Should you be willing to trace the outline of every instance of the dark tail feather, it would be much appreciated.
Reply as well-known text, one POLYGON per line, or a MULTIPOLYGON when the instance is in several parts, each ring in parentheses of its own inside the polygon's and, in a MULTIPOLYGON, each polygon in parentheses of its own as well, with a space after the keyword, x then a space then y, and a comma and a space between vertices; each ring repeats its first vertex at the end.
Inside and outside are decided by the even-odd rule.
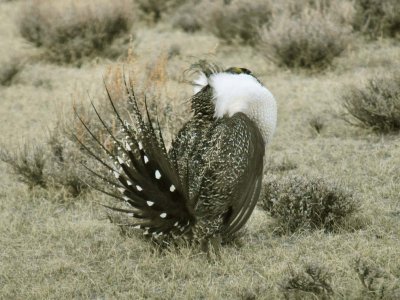
POLYGON ((133 209, 125 209, 105 206, 116 211, 126 213, 139 221, 132 225, 144 230, 144 234, 157 237, 164 234, 180 234, 186 231, 196 222, 189 203, 186 183, 181 183, 176 166, 168 157, 161 131, 157 121, 157 131, 153 127, 146 101, 145 108, 148 122, 145 122, 139 109, 134 91, 125 81, 125 85, 134 122, 133 127, 122 118, 117 109, 106 86, 108 98, 116 118, 120 124, 125 135, 122 139, 112 132, 92 102, 92 107, 102 126, 111 138, 115 146, 112 150, 107 149, 86 124, 76 111, 78 118, 84 127, 105 155, 101 155, 86 145, 82 141, 75 137, 85 151, 105 169, 113 173, 116 179, 110 179, 107 175, 103 175, 84 165, 93 175, 109 185, 107 190, 95 187, 99 191, 127 203, 133 209))

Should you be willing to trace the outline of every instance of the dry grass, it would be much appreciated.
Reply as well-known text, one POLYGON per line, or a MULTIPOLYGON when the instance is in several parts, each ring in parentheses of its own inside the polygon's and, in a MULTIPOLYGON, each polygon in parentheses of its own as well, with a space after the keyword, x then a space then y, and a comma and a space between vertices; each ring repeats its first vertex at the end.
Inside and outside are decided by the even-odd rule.
POLYGON ((343 96, 343 106, 347 113, 346 120, 352 124, 372 129, 378 132, 388 133, 389 132, 398 132, 400 129, 400 73, 395 73, 390 76, 386 75, 387 76, 371 79, 370 79, 365 87, 361 88, 354 86, 348 89, 348 90, 343 96))
POLYGON ((83 58, 92 57, 98 55, 106 55, 111 43, 120 35, 129 31, 131 27, 133 19, 133 7, 130 1, 126 0, 117 0, 111 4, 107 1, 79 1, 73 0, 63 1, 35 0, 22 8, 19 19, 21 35, 29 41, 33 43, 38 47, 42 47, 46 49, 45 58, 58 63, 81 63, 83 58))
MULTIPOLYGON (((376 135, 332 118, 332 112, 340 110, 341 104, 337 101, 344 86, 356 84, 383 72, 390 72, 398 69, 399 53, 396 40, 366 41, 359 39, 339 59, 332 62, 334 70, 329 68, 316 76, 278 68, 251 47, 223 44, 217 47, 219 40, 205 30, 188 34, 173 29, 168 18, 162 18, 158 23, 150 28, 143 24, 136 25, 137 37, 132 45, 131 62, 121 61, 141 95, 145 92, 154 100, 163 123, 164 134, 171 138, 178 127, 190 117, 188 98, 192 89, 184 80, 184 70, 200 58, 206 57, 227 66, 248 67, 276 96, 279 108, 277 133, 267 152, 267 182, 274 176, 288 176, 293 173, 343 182, 348 188, 356 193, 360 211, 341 225, 341 230, 326 233, 322 230, 304 231, 277 235, 277 222, 263 210, 256 208, 244 233, 237 242, 221 249, 222 260, 211 261, 198 249, 183 245, 162 250, 155 247, 136 232, 125 233, 108 221, 107 211, 97 203, 115 204, 112 199, 94 192, 84 193, 74 199, 65 187, 55 186, 29 188, 16 180, 5 163, 0 162, 0 299, 67 299, 74 298, 139 299, 279 299, 285 298, 284 283, 300 274, 308 289, 313 283, 306 271, 307 262, 318 262, 323 276, 317 285, 326 282, 334 292, 311 293, 300 291, 287 294, 294 299, 297 293, 310 298, 355 299, 397 298, 400 264, 397 251, 400 247, 400 208, 398 198, 400 191, 400 154, 398 135, 376 135), (371 286, 367 275, 363 275, 365 287, 358 274, 373 274, 375 265, 387 276, 374 279, 371 286), (321 116, 324 126, 317 135, 315 125, 310 126, 310 119, 321 116), (168 53, 172 46, 179 48, 180 55, 172 56, 168 53), (359 255, 364 263, 357 269, 353 259, 359 255)), ((100 58, 94 64, 84 63, 81 68, 38 61, 25 64, 9 86, 0 86, 1 101, 0 112, 0 143, 10 150, 35 138, 46 150, 47 157, 60 157, 59 143, 49 145, 49 129, 56 128, 58 119, 72 120, 71 107, 74 99, 84 116, 90 117, 87 93, 108 117, 102 76, 118 101, 121 64, 100 58)), ((15 20, 26 1, 0 2, 0 40, 2 44, 0 55, 3 61, 17 50, 22 50, 29 56, 37 51, 20 38, 15 20)), ((71 146, 66 138, 64 151, 71 146)))
POLYGON ((275 18, 270 28, 264 28, 261 32, 261 50, 267 58, 281 66, 295 69, 300 68, 315 70, 323 69, 332 64, 334 58, 340 55, 347 48, 350 30, 341 24, 337 24, 327 15, 316 10, 305 10, 298 15, 290 17, 286 15, 282 15, 275 18))

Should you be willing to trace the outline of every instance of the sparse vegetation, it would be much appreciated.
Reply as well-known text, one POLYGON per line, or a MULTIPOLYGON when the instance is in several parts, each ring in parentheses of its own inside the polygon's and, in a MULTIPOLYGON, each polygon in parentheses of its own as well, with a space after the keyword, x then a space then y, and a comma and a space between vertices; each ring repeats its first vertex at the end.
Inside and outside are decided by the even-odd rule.
POLYGON ((284 15, 276 17, 269 28, 264 27, 261 33, 261 50, 267 59, 271 60, 280 66, 296 69, 297 68, 316 70, 323 69, 332 64, 334 58, 340 55, 347 47, 349 40, 349 29, 342 25, 337 24, 326 15, 318 11, 312 10, 305 10, 298 15, 291 17, 284 15))
POLYGON ((309 178, 294 175, 290 175, 285 177, 277 177, 273 180, 268 181, 265 185, 264 197, 261 202, 261 206, 275 218, 283 231, 291 233, 300 230, 323 229, 329 231, 333 230, 347 217, 357 210, 357 203, 350 192, 337 183, 333 184, 328 183, 321 179, 307 179, 309 178))
POLYGON ((330 283, 332 275, 326 268, 314 263, 308 263, 301 268, 301 270, 294 270, 293 268, 289 268, 288 273, 288 277, 281 282, 280 287, 286 299, 303 299, 310 297, 320 299, 330 299, 334 292, 330 283))
POLYGON ((92 57, 98 55, 107 55, 107 49, 114 40, 123 33, 127 33, 131 27, 133 19, 133 8, 130 1, 126 0, 117 0, 112 3, 107 1, 78 1, 74 0, 62 1, 36 0, 22 7, 20 19, 20 31, 23 37, 34 44, 38 47, 43 47, 46 51, 45 58, 60 63, 81 63, 84 58, 92 57))
POLYGON ((353 25, 356 30, 358 30, 372 38, 387 37, 400 37, 400 2, 396 0, 357 0, 355 3, 356 12, 354 18, 353 25))
POLYGON ((343 106, 347 114, 345 118, 348 122, 354 125, 373 129, 378 132, 388 133, 389 132, 396 132, 400 130, 400 74, 396 73, 391 76, 381 77, 377 77, 370 79, 365 87, 361 88, 354 86, 349 88, 347 92, 342 96, 343 106))

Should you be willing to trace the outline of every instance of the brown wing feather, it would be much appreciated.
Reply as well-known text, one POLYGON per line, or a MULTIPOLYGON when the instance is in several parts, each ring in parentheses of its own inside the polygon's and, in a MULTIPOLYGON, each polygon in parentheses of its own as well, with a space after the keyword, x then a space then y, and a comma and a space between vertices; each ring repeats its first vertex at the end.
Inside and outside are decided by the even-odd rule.
POLYGON ((260 132, 256 124, 252 121, 243 113, 238 113, 233 116, 221 119, 218 124, 214 129, 213 140, 213 144, 207 157, 206 169, 204 173, 205 179, 202 186, 197 213, 216 218, 218 214, 224 217, 220 232, 224 235, 231 235, 240 229, 247 221, 253 211, 259 197, 261 185, 263 166, 263 160, 265 152, 265 145, 260 132))

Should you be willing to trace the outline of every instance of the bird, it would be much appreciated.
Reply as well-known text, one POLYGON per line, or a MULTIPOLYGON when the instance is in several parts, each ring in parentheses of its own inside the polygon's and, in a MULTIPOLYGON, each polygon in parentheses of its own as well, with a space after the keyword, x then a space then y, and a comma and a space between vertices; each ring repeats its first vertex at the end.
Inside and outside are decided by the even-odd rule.
POLYGON ((126 214, 133 221, 127 225, 142 231, 144 235, 156 240, 168 241, 181 238, 199 243, 207 248, 210 243, 216 250, 223 241, 231 238, 243 228, 255 208, 261 189, 266 150, 271 141, 276 127, 277 117, 277 105, 273 95, 249 69, 237 67, 224 69, 216 65, 202 61, 192 66, 198 76, 193 82, 193 94, 190 99, 192 116, 181 128, 167 150, 159 123, 152 119, 145 99, 144 113, 140 110, 134 88, 125 81, 128 109, 131 115, 129 122, 123 118, 106 87, 108 99, 114 115, 121 129, 121 134, 115 134, 92 102, 93 108, 105 131, 113 142, 111 147, 106 146, 78 113, 76 114, 93 141, 93 145, 89 145, 75 135, 81 147, 105 172, 83 164, 87 170, 106 185, 99 186, 93 185, 95 189, 124 203, 125 208, 105 206, 116 211, 126 214))

